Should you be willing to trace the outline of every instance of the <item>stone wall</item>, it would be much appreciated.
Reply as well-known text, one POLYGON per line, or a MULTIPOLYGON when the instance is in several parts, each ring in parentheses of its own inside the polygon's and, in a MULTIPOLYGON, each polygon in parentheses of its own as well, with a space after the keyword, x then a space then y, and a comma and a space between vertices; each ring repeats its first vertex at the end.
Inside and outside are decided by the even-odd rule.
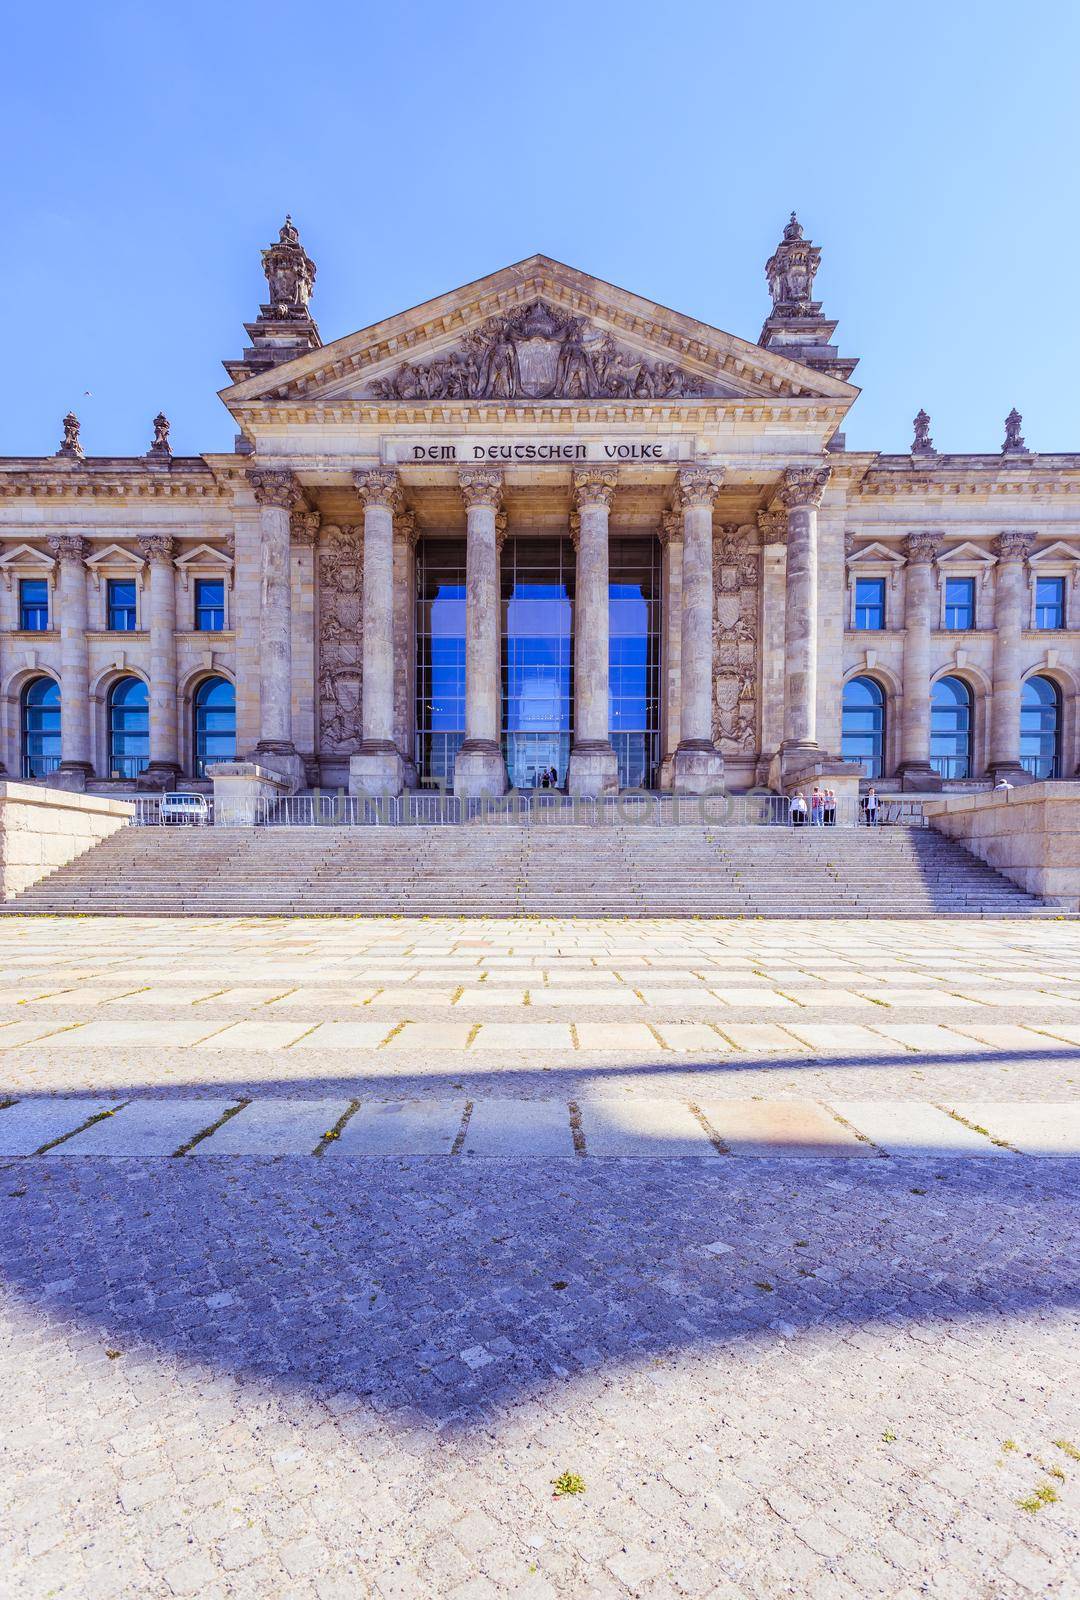
POLYGON ((134 814, 134 805, 89 794, 78 794, 27 784, 0 781, 0 899, 9 899, 80 855, 128 823, 134 814))
POLYGON ((932 827, 960 843, 1027 891, 1074 911, 1080 909, 1080 782, 1036 782, 1021 788, 996 789, 987 793, 955 795, 923 800, 923 809, 932 827))

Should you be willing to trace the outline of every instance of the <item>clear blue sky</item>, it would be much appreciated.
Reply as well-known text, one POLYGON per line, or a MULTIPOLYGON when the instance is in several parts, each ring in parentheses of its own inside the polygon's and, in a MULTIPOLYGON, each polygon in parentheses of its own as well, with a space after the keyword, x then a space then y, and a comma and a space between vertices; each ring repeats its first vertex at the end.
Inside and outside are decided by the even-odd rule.
POLYGON ((768 304, 762 269, 793 206, 824 253, 817 288, 864 390, 847 426, 849 448, 907 449, 915 409, 927 406, 939 449, 996 450, 1014 403, 1033 449, 1080 450, 1074 367, 1078 352, 1080 10, 1072 2, 858 5, 596 2, 545 5, 189 0, 170 6, 102 0, 96 5, 9 9, 0 114, 5 319, 0 454, 50 454, 69 406, 79 411, 89 453, 142 453, 159 407, 170 415, 177 452, 230 448, 234 429, 216 394, 263 294, 259 255, 290 209, 319 271, 313 308, 326 342, 539 250, 749 339, 756 339, 768 304))

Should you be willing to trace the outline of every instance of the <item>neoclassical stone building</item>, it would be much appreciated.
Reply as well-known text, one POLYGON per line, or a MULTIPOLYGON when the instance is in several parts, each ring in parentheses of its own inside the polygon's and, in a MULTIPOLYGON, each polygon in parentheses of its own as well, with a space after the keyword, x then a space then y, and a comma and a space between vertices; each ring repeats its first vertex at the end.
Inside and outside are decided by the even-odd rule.
POLYGON ((199 781, 216 758, 253 757, 299 787, 344 785, 366 793, 434 783, 481 795, 547 780, 586 795, 625 786, 783 788, 818 777, 916 789, 1077 772, 1080 659, 1080 457, 1029 451, 1015 411, 994 454, 939 454, 921 411, 909 453, 847 452, 841 427, 858 394, 813 287, 820 256, 793 216, 765 270, 772 304, 757 344, 724 333, 539 255, 327 345, 309 312, 316 271, 289 219, 262 259, 269 292, 221 396, 239 427, 232 453, 174 457, 163 415, 145 457, 87 456, 71 414, 55 456, 0 459, 0 759, 8 775, 94 788, 199 781))

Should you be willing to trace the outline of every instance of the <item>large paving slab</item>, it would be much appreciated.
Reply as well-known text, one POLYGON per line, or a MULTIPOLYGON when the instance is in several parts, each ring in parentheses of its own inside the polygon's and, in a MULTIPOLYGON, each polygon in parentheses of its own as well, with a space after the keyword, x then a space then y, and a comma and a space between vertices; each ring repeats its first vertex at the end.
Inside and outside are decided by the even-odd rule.
POLYGON ((43 1100, 31 1099, 15 1103, 0 1111, 0 1156, 28 1156, 55 1140, 63 1138, 95 1117, 118 1106, 120 1102, 101 1099, 50 1098, 43 1100))
POLYGON ((1002 1139, 1018 1151, 1029 1156, 1080 1156, 1080 1101, 1066 1103, 1019 1104, 975 1102, 953 1104, 950 1108, 970 1123, 985 1128, 990 1137, 1002 1139))
POLYGON ((999 1156, 1006 1153, 1002 1147, 937 1106, 910 1102, 832 1101, 833 1108, 856 1129, 881 1149, 894 1156, 930 1157, 951 1155, 964 1156, 999 1156))
POLYGON ((94 1123, 56 1147, 56 1153, 65 1157, 116 1156, 131 1158, 168 1157, 216 1122, 229 1110, 233 1102, 218 1100, 140 1100, 130 1102, 112 1115, 94 1123))
POLYGON ((348 1109, 349 1102, 344 1100, 291 1099, 267 1098, 252 1103, 227 1120, 207 1138, 196 1145, 192 1153, 197 1156, 231 1156, 310 1155, 348 1109))
POLYGON ((362 1104, 344 1127, 333 1147, 330 1159, 346 1156, 430 1156, 450 1154, 461 1128, 465 1106, 463 1101, 455 1102, 399 1102, 362 1104))

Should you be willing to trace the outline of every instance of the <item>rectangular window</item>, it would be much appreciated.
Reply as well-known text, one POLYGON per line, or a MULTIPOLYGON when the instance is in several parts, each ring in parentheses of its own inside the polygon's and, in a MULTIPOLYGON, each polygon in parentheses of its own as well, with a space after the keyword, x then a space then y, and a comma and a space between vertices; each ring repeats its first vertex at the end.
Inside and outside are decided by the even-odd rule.
POLYGON ((137 626, 136 613, 136 585, 134 580, 116 580, 110 579, 107 583, 107 628, 111 631, 135 631, 137 626))
POLYGON ((869 630, 882 630, 885 626, 885 580, 881 578, 858 578, 855 584, 855 629, 860 631, 869 630))
POLYGON ((19 628, 23 631, 47 631, 49 626, 48 579, 21 579, 19 585, 19 628))
POLYGON ((1036 628, 1042 630, 1064 629, 1065 625, 1065 579, 1061 577, 1039 577, 1036 581, 1036 628))
POLYGON ((224 579, 198 579, 195 583, 195 628, 199 631, 222 631, 225 626, 224 595, 224 579))
POLYGON ((945 587, 945 629, 962 631, 975 629, 975 579, 971 577, 946 578, 945 587))

